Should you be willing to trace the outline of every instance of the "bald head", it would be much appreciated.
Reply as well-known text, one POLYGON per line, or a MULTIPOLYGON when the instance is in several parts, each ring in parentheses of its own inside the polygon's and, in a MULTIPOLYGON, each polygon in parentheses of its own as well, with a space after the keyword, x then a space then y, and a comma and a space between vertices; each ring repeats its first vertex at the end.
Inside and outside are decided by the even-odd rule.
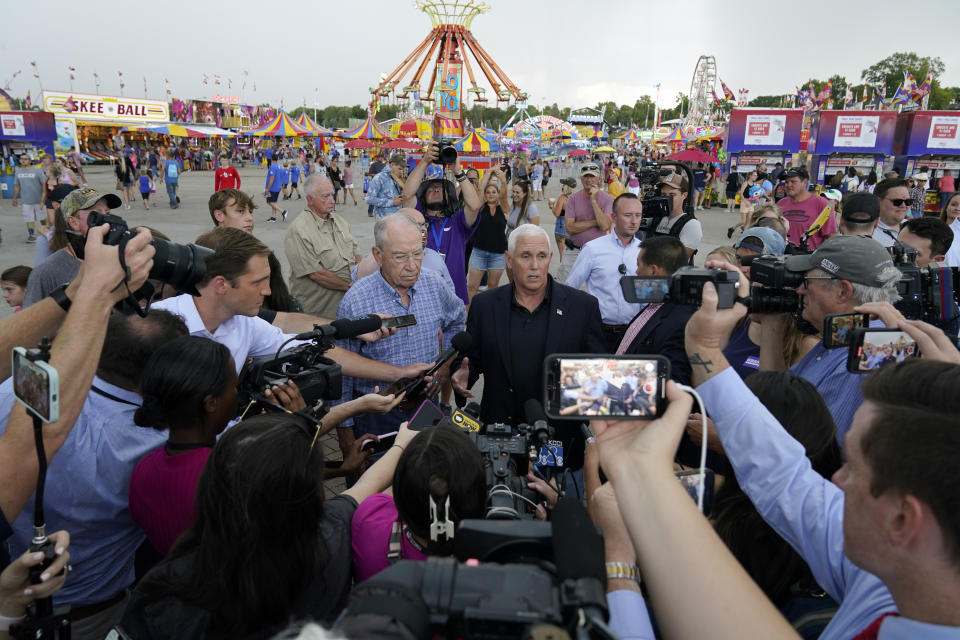
POLYGON ((412 232, 421 237, 421 227, 412 218, 405 214, 400 213, 405 210, 400 210, 394 214, 384 217, 376 222, 374 228, 374 234, 375 244, 381 251, 385 251, 388 243, 390 239, 401 236, 405 237, 412 232))

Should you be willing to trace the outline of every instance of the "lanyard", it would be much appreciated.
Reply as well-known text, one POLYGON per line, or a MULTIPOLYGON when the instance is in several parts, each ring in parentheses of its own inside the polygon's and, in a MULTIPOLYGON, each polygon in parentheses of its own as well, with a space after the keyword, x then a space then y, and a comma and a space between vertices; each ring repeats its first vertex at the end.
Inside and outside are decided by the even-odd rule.
POLYGON ((439 219, 431 218, 430 231, 435 243, 435 248, 439 253, 441 250, 441 243, 445 231, 444 226, 444 219, 439 219), (437 226, 439 226, 439 235, 436 233, 437 229, 437 226), (434 224, 435 222, 439 222, 439 225, 434 224))

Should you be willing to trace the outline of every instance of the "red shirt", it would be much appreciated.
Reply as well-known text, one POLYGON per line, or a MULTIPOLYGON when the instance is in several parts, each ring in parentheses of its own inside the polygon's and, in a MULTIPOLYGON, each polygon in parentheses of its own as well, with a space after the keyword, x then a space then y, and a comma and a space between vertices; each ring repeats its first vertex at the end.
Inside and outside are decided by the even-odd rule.
POLYGON ((241 181, 238 171, 233 167, 225 168, 220 167, 215 172, 215 191, 228 188, 240 189, 241 181))

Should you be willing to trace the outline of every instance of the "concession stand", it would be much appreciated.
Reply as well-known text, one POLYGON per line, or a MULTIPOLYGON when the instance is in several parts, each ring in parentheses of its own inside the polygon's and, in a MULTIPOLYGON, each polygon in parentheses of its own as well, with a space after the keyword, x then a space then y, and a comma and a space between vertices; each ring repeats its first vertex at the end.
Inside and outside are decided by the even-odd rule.
POLYGON ((894 111, 850 110, 822 110, 814 113, 811 124, 808 148, 811 155, 811 183, 821 185, 828 181, 839 171, 846 173, 849 167, 854 167, 863 176, 874 170, 881 180, 888 157, 893 154, 894 133, 898 114, 894 111))
POLYGON ((34 111, 0 111, 0 162, 3 166, 0 170, 0 192, 3 198, 12 198, 14 178, 13 173, 19 162, 18 157, 24 153, 35 161, 44 155, 53 156, 56 134, 53 114, 34 111))
POLYGON ((942 206, 939 192, 935 189, 930 189, 948 169, 956 180, 960 171, 960 111, 909 111, 898 115, 894 146, 895 159, 894 164, 900 171, 901 176, 909 177, 926 170, 930 178, 926 195, 925 212, 938 213, 942 206))
POLYGON ((799 152, 803 119, 803 109, 739 108, 731 112, 726 134, 727 172, 749 173, 761 164, 765 165, 768 171, 772 170, 778 161, 785 167, 790 166, 795 156, 799 152))

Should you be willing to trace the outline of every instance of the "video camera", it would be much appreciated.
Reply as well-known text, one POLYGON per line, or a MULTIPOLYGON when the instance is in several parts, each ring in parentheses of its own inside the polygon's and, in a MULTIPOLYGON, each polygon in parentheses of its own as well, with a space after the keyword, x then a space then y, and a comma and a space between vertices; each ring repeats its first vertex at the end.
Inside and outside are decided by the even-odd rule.
POLYGON ((902 273, 896 287, 901 298, 894 306, 907 318, 921 320, 945 329, 949 329, 947 333, 955 333, 958 328, 945 326, 957 323, 958 316, 957 305, 960 302, 960 268, 953 267, 921 268, 916 265, 917 251, 901 243, 897 243, 892 248, 893 262, 902 273))
MULTIPOLYGON (((515 430, 511 425, 500 423, 482 425, 479 421, 479 409, 475 403, 468 403, 463 409, 455 412, 452 418, 454 425, 479 424, 479 431, 468 429, 468 434, 479 450, 483 459, 488 493, 488 508, 485 518, 493 520, 510 520, 531 519, 535 517, 538 494, 527 486, 526 476, 531 465, 537 463, 539 458, 538 445, 542 447, 549 446, 550 430, 546 423, 545 415, 541 418, 535 418, 529 408, 527 418, 533 425, 522 423, 515 430), (466 419, 458 414, 466 413, 466 419)), ((541 406, 538 411, 543 414, 541 406)), ((539 403, 531 401, 539 407, 539 403)))
POLYGON ((750 311, 754 313, 796 313, 801 310, 802 300, 796 290, 803 282, 805 272, 792 271, 786 268, 786 260, 788 256, 770 255, 762 255, 754 258, 750 264, 751 288, 750 311), (751 286, 755 283, 763 285, 762 287, 751 286))
POLYGON ((688 193, 684 203, 684 212, 693 214, 695 203, 693 173, 687 165, 674 161, 662 161, 648 164, 638 170, 637 177, 641 184, 640 198, 643 206, 643 216, 641 224, 641 231, 653 232, 661 218, 669 216, 673 208, 673 197, 662 195, 659 183, 660 179, 671 171, 667 167, 677 167, 685 173, 688 181, 688 193))
POLYGON ((614 638, 604 622, 607 618, 602 537, 592 524, 583 506, 571 499, 559 500, 552 522, 497 522, 466 520, 461 523, 455 541, 454 558, 430 557, 424 562, 402 560, 354 588, 345 615, 337 628, 348 634, 352 623, 360 624, 365 615, 386 617, 406 628, 415 638, 530 638, 537 637, 614 638))
POLYGON ((620 281, 622 291, 626 302, 637 303, 670 302, 675 304, 700 306, 702 299, 702 289, 705 282, 712 282, 717 290, 718 300, 718 308, 732 308, 737 298, 738 273, 712 268, 684 266, 680 268, 671 276, 623 276, 620 281))

